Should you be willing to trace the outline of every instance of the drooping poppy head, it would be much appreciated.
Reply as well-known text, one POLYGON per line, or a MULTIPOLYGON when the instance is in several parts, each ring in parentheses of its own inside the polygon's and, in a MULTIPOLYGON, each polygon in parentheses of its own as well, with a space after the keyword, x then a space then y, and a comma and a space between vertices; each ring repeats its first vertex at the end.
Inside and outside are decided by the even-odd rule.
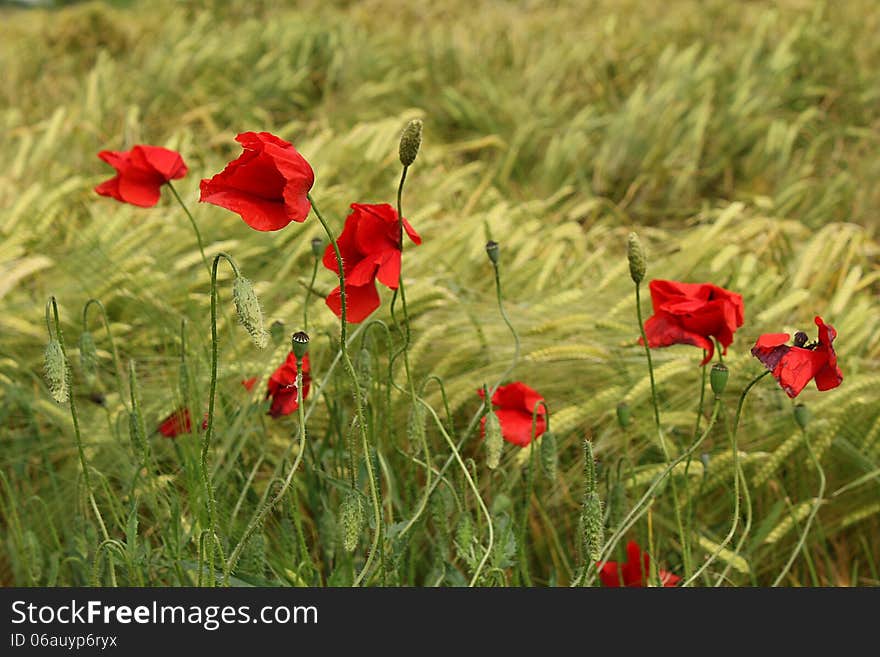
MULTIPOLYGON (((603 585, 607 587, 643 587, 647 585, 650 568, 650 559, 648 554, 643 552, 635 541, 629 541, 626 547, 627 561, 622 563, 610 561, 605 563, 599 571, 599 575, 603 585)), ((660 569, 658 573, 663 587, 674 587, 682 579, 678 576, 660 569)))
MULTIPOLYGON (((533 411, 538 403, 545 399, 533 389, 519 381, 503 386, 499 386, 493 395, 491 400, 500 424, 503 438, 508 442, 523 447, 529 446, 532 438, 533 411)), ((535 428, 534 437, 539 437, 546 431, 547 421, 545 408, 543 404, 538 406, 535 428)), ((481 419, 481 436, 485 437, 485 428, 486 418, 481 419)), ((485 398, 485 392, 478 388, 477 393, 481 398, 485 398)))
MULTIPOLYGON (((353 323, 363 322, 380 304, 379 296, 375 284, 376 279, 390 289, 397 290, 401 266, 400 222, 396 211, 390 204, 353 204, 337 243, 342 257, 346 288, 347 321, 353 323)), ((323 259, 324 266, 338 275, 339 271, 333 244, 327 246, 323 259)), ((339 286, 326 298, 326 303, 337 316, 341 318, 341 296, 339 286)), ((404 217, 403 230, 416 245, 421 244, 421 238, 404 217)))
MULTIPOLYGON (((275 371, 268 380, 266 398, 273 398, 268 414, 275 418, 290 414, 298 410, 297 391, 296 383, 297 369, 296 358, 292 350, 284 361, 275 371)), ((303 399, 307 398, 311 383, 309 358, 307 354, 303 357, 303 399)))
POLYGON ((100 151, 97 156, 117 170, 116 176, 98 185, 95 190, 98 194, 140 207, 154 207, 159 200, 161 186, 171 180, 182 178, 187 174, 187 168, 179 152, 161 147, 145 145, 136 145, 129 151, 100 151))
POLYGON ((312 208, 307 196, 314 182, 314 174, 310 165, 296 150, 292 144, 266 132, 246 132, 237 135, 236 139, 244 148, 243 153, 212 178, 202 180, 200 184, 200 202, 206 202, 223 207, 238 214, 251 227, 260 231, 273 231, 285 228, 291 221, 304 222, 312 208))
POLYGON ((818 341, 807 343, 808 338, 800 331, 795 337, 793 346, 786 344, 792 337, 787 333, 762 334, 750 352, 762 362, 790 398, 795 398, 811 380, 815 380, 817 389, 823 391, 835 388, 843 381, 843 375, 837 364, 837 357, 832 344, 837 335, 836 330, 830 325, 825 324, 821 317, 815 316, 814 321, 818 328, 818 341))
POLYGON ((158 429, 159 433, 168 438, 174 438, 182 434, 188 434, 192 433, 192 424, 190 412, 188 408, 179 408, 172 413, 160 422, 158 429))
POLYGON ((694 284, 663 280, 651 280, 650 289, 654 314, 645 324, 645 331, 650 348, 664 347, 676 344, 690 344, 701 348, 707 352, 701 365, 708 363, 714 355, 713 337, 722 345, 725 355, 735 332, 744 322, 744 308, 741 295, 711 284, 694 284))

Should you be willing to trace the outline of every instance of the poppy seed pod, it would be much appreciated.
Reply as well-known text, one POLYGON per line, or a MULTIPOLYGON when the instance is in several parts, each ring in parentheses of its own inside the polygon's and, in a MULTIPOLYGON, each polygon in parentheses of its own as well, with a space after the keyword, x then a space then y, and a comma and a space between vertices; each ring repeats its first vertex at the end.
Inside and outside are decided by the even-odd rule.
POLYGON ((313 254, 317 259, 322 257, 326 247, 325 242, 322 238, 316 237, 311 240, 311 249, 313 254))
POLYGON ((629 426, 631 417, 631 411, 629 406, 625 401, 618 404, 616 411, 618 422, 621 428, 626 428, 629 426))
POLYGON ((407 167, 411 165, 415 160, 419 151, 421 142, 423 123, 420 119, 415 119, 410 121, 404 129, 402 133, 399 145, 399 157, 402 164, 407 167))
POLYGON ((710 373, 710 383, 712 390, 716 397, 718 397, 724 392, 729 376, 729 369, 722 363, 717 363, 712 366, 710 373))
POLYGON ((540 443, 540 453, 542 468, 546 476, 551 480, 556 480, 558 461, 558 449, 555 435, 550 431, 546 431, 542 437, 540 443))
POLYGON ((96 347, 92 336, 89 331, 84 331, 80 337, 79 349, 80 353, 80 361, 83 373, 86 379, 89 383, 93 382, 96 376, 97 370, 97 358, 96 347))
POLYGON ((294 333, 291 337, 292 350, 297 360, 301 361, 307 352, 310 339, 308 334, 302 331, 294 333))
POLYGON ((795 419, 799 427, 803 430, 805 430, 810 420, 811 414, 808 408, 803 403, 799 403, 794 406, 793 412, 795 419))
POLYGON ((499 244, 493 240, 489 240, 486 244, 485 248, 488 256, 493 265, 497 265, 499 260, 499 244))
POLYGON ((494 411, 490 411, 486 416, 485 431, 485 435, 487 454, 487 466, 491 469, 497 468, 499 464, 503 445, 503 441, 500 422, 497 415, 494 411))
POLYGON ((59 341, 53 338, 47 345, 44 356, 44 369, 47 382, 52 396, 58 404, 66 402, 69 396, 69 385, 67 369, 67 363, 59 341))
POLYGON ((342 528, 343 547, 348 552, 353 552, 357 546, 358 541, 364 525, 365 513, 363 502, 360 495, 355 491, 349 491, 346 495, 342 503, 340 510, 340 517, 342 528))
POLYGON ((639 238, 635 232, 631 232, 628 237, 627 248, 627 255, 631 277, 635 284, 639 284, 644 278, 646 271, 646 259, 644 251, 639 238))
POLYGON ((241 276, 236 276, 233 283, 233 298, 238 316, 240 322, 250 335, 255 345, 261 349, 267 345, 267 333, 264 327, 262 311, 252 283, 247 279, 241 276))

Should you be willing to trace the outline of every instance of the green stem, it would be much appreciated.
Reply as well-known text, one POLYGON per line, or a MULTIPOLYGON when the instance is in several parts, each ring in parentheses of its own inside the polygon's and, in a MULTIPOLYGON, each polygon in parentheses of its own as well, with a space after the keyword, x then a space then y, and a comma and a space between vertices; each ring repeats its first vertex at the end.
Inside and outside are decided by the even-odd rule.
POLYGON ((87 331, 88 321, 88 310, 91 305, 96 305, 99 309, 111 349, 120 397, 121 404, 125 405, 125 394, 122 371, 119 357, 115 342, 110 327, 108 316, 105 307, 101 301, 95 298, 91 298, 86 303, 83 309, 83 328, 87 331))
POLYGON ((355 579, 354 586, 360 586, 369 571, 379 544, 382 531, 381 505, 371 458, 364 409, 357 374, 348 352, 347 337, 347 311, 344 266, 338 244, 332 231, 320 212, 311 195, 307 195, 313 210, 333 247, 337 263, 340 286, 340 302, 341 306, 340 323, 341 334, 340 345, 340 351, 344 365, 352 383, 355 400, 357 422, 362 442, 370 487, 375 526, 372 544, 370 548, 363 568, 355 579))
MULTIPOLYGON (((685 529, 688 537, 692 536, 693 526, 693 499, 691 495, 688 474, 693 457, 689 457, 686 462, 684 477, 685 487, 686 506, 685 517, 685 529)), ((692 440, 696 439, 698 435, 704 409, 707 373, 707 364, 701 365, 701 386, 700 397, 692 440)), ((704 349, 703 353, 705 358, 706 352, 704 349)), ((689 559, 693 556, 689 554, 689 559)))
POLYGON ((531 430, 529 446, 530 450, 523 507, 519 527, 518 536, 521 574, 524 586, 531 587, 532 583, 529 570, 526 546, 526 539, 529 510, 534 488, 535 450, 538 411, 539 407, 543 407, 545 419, 545 432, 549 431, 549 412, 545 403, 542 399, 536 403, 533 409, 531 430))
POLYGON ((741 394, 739 399, 734 421, 733 430, 733 434, 736 435, 745 401, 748 392, 764 377, 771 373, 771 370, 767 370, 752 380, 745 388, 741 394))
POLYGON ((310 284, 306 291, 303 309, 303 324, 304 326, 303 331, 308 333, 308 309, 310 298, 315 282, 320 258, 316 257, 314 259, 313 269, 310 284))
POLYGON ((187 216, 196 235, 199 249, 205 268, 210 272, 210 270, 204 249, 202 237, 200 231, 194 218, 175 188, 169 180, 166 184, 168 185, 177 201, 187 216))

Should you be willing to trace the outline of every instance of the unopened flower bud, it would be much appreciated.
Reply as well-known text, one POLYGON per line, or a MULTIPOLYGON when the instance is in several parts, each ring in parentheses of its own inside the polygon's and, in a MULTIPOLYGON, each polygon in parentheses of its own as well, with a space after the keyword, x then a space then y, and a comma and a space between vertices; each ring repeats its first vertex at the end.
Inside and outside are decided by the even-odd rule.
POLYGON ((463 513, 456 528, 455 539, 456 548, 459 554, 462 558, 466 558, 473 539, 473 526, 469 513, 463 513))
POLYGON ((488 256, 491 262, 495 265, 497 265, 499 260, 499 244, 493 240, 489 240, 486 244, 485 248, 488 256))
POLYGON ((310 339, 308 334, 302 331, 294 333, 291 337, 292 350, 297 360, 300 361, 304 358, 308 350, 308 346, 310 339))
POLYGON ((638 235, 633 232, 628 235, 628 247, 627 254, 631 277, 634 282, 638 284, 643 280, 646 272, 646 257, 638 235))
POLYGON ((592 562, 600 560, 604 539, 604 529, 602 503, 597 492, 593 491, 585 497, 581 515, 582 537, 584 553, 592 562))
POLYGON ((399 155, 401 163, 405 166, 410 166, 415 160, 419 151, 422 135, 423 122, 419 119, 414 119, 409 122, 402 133, 399 145, 399 155))
POLYGON ((365 517, 365 511, 363 501, 360 495, 355 491, 349 491, 346 495, 342 503, 340 510, 340 518, 342 529, 343 547, 348 552, 353 552, 357 546, 364 525, 365 517))
POLYGON ((95 379, 97 371, 97 354, 95 344, 92 336, 89 331, 85 331, 81 334, 79 347, 81 368, 86 379, 91 384, 95 379))
POLYGON ((540 453, 542 468, 545 474, 551 481, 556 479, 558 460, 558 450, 556 437, 552 432, 546 431, 542 436, 540 440, 540 453))
POLYGON ((729 370, 726 365, 719 363, 715 363, 712 367, 710 373, 710 382, 711 388, 716 397, 718 397, 724 392, 729 376, 729 370))
POLYGON ((313 255, 317 258, 321 258, 325 250, 325 242, 321 237, 316 237, 311 240, 311 248, 313 255))
POLYGON ((44 356, 44 369, 47 382, 52 396, 58 404, 66 402, 69 396, 69 384, 66 359, 60 344, 58 340, 52 338, 47 345, 44 356))
POLYGON ((270 326, 269 332, 274 343, 281 344, 286 336, 285 325, 283 321, 279 320, 274 320, 270 326))
POLYGON ((616 411, 618 422, 621 428, 626 428, 629 426, 631 417, 631 411, 629 406, 625 401, 618 404, 616 411))
POLYGON ((264 327, 262 311, 256 294, 252 284, 249 280, 241 276, 236 276, 233 283, 233 298, 238 316, 240 322, 250 335, 255 345, 262 350, 267 344, 267 333, 264 327))
POLYGON ((811 414, 808 408, 803 403, 797 403, 794 407, 793 411, 795 419, 799 427, 803 430, 805 430, 811 418, 811 414))
POLYGON ((129 414, 129 435, 132 447, 135 454, 139 454, 143 452, 146 443, 139 412, 136 408, 131 412, 129 414))
POLYGON ((497 468, 500 462, 503 444, 503 438, 499 419, 494 411, 490 411, 486 416, 485 429, 485 437, 487 453, 487 466, 491 469, 497 468))

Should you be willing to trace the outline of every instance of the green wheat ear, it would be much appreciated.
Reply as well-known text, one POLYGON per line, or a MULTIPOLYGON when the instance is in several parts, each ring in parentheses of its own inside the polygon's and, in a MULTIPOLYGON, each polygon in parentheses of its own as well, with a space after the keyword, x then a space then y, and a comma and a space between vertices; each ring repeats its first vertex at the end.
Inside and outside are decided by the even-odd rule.
POLYGON ((52 396, 55 401, 60 404, 66 402, 69 397, 69 385, 67 365, 66 359, 61 346, 57 339, 52 338, 47 345, 44 356, 44 370, 46 379, 52 396))

